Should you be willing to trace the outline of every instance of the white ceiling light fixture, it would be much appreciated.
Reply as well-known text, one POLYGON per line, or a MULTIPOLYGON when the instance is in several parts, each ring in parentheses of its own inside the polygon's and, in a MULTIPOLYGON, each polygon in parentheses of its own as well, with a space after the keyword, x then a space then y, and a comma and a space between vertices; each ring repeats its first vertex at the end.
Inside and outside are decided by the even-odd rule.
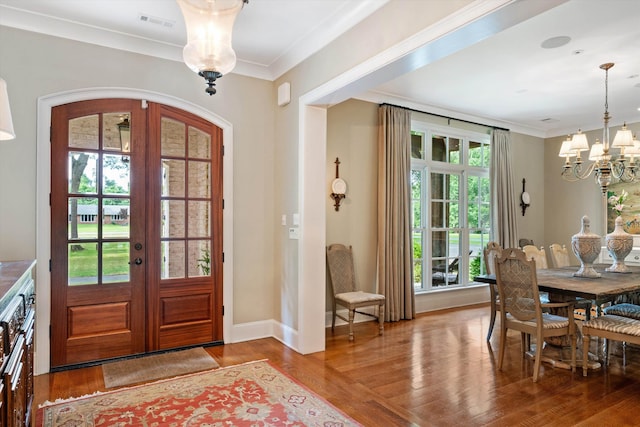
POLYGON ((208 85, 206 91, 210 96, 216 93, 215 80, 232 71, 236 64, 236 55, 232 47, 232 32, 235 19, 248 0, 177 0, 186 22, 188 40, 183 50, 183 58, 186 65, 205 79, 208 85))
POLYGON ((15 138, 15 134, 13 126, 8 95, 6 83, 4 79, 0 78, 0 140, 10 140, 15 138))
POLYGON ((571 139, 570 148, 563 143, 559 156, 566 158, 561 175, 565 180, 574 181, 587 178, 593 171, 595 180, 599 185, 604 196, 606 196, 608 187, 614 179, 625 182, 632 182, 640 179, 640 175, 637 174, 638 164, 635 159, 640 153, 639 148, 634 143, 634 138, 631 131, 624 125, 616 134, 615 138, 610 143, 609 132, 609 124, 610 116, 608 110, 608 70, 613 67, 615 63, 606 63, 599 66, 605 71, 605 106, 603 136, 602 141, 597 141, 590 149, 586 135, 579 130, 571 139), (583 169, 581 151, 590 151, 589 157, 594 163, 583 169), (619 156, 613 157, 612 149, 619 149, 619 156), (576 157, 572 164, 570 158, 576 157))

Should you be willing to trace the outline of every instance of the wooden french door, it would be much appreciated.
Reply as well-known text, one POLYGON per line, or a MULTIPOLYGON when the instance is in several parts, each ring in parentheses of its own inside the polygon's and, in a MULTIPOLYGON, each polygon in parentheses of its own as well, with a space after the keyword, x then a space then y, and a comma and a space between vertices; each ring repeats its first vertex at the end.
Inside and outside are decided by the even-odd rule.
POLYGON ((188 113, 151 103, 124 99, 103 99, 66 104, 52 109, 51 204, 52 232, 51 268, 52 290, 51 325, 51 364, 54 368, 169 348, 222 341, 222 134, 219 128, 188 113))

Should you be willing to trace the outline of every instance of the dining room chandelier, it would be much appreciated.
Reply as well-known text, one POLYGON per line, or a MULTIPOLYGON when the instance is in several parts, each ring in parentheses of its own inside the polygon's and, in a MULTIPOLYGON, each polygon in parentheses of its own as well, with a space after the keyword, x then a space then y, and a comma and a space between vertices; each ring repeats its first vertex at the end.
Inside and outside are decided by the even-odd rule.
POLYGON ((210 95, 216 94, 215 83, 217 79, 232 71, 236 64, 236 55, 232 47, 232 32, 235 19, 248 0, 176 0, 184 17, 187 30, 187 43, 183 50, 183 58, 186 65, 195 72, 206 80, 208 86, 205 91, 210 95))
POLYGON ((605 73, 605 102, 604 123, 602 141, 596 139, 595 143, 590 147, 586 135, 580 130, 575 134, 567 138, 561 145, 559 156, 566 158, 562 171, 562 178, 568 181, 575 181, 588 178, 593 172, 595 181, 599 185, 604 196, 606 196, 608 187, 613 181, 633 182, 640 179, 636 157, 640 156, 640 143, 624 123, 623 127, 617 131, 615 138, 610 144, 609 122, 611 118, 608 111, 608 70, 613 67, 615 63, 606 63, 599 66, 605 73), (585 166, 581 155, 582 151, 589 151, 588 160, 594 162, 585 166))

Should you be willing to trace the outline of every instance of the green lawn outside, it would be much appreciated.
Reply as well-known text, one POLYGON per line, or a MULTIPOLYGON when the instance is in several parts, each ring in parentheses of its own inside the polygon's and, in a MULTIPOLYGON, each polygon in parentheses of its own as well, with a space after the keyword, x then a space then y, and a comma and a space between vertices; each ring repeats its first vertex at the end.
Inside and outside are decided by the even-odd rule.
MULTIPOLYGON (((69 279, 75 279, 76 284, 87 283, 96 283, 96 278, 98 274, 98 256, 97 245, 94 241, 90 243, 82 243, 70 245, 80 250, 69 250, 69 279)), ((129 242, 105 242, 103 245, 103 254, 102 258, 103 266, 103 276, 110 276, 123 275, 128 276, 129 272, 129 242)), ((103 234, 105 238, 125 238, 129 236, 129 226, 118 225, 114 224, 105 224, 103 227, 103 234)), ((98 224, 78 224, 78 234, 80 239, 84 238, 89 239, 97 238, 98 224)))

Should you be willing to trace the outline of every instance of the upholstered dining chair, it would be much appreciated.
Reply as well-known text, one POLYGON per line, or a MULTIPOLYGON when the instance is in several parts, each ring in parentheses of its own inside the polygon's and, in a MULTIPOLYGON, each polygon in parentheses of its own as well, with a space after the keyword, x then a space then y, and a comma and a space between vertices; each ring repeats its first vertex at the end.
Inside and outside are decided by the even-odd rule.
POLYGON ((532 239, 524 238, 520 238, 518 244, 520 248, 522 248, 527 245, 534 245, 534 243, 532 239))
POLYGON ((570 265, 570 260, 568 250, 565 245, 561 245, 556 243, 554 243, 549 246, 550 252, 550 257, 554 268, 558 268, 568 266, 570 265))
POLYGON ((536 346, 533 377, 534 383, 538 379, 545 338, 552 337, 569 336, 571 344, 571 366, 574 373, 576 365, 576 327, 573 315, 573 301, 554 303, 542 303, 539 296, 535 262, 529 259, 523 251, 517 248, 502 249, 502 256, 496 260, 496 276, 501 305, 501 330, 498 369, 502 370, 508 330, 516 330, 521 332, 521 347, 523 354, 530 349, 529 341, 526 336, 534 336, 536 340, 536 346), (567 308, 567 317, 559 316, 544 312, 544 308, 563 308, 567 308))
POLYGON ((546 252, 542 246, 539 248, 533 245, 525 245, 522 249, 526 254, 528 259, 535 259, 536 269, 547 269, 548 267, 546 252))
MULTIPOLYGON (((488 243, 483 251, 483 255, 486 273, 489 274, 495 274, 495 260, 501 256, 502 248, 499 243, 493 241, 488 243)), ((487 336, 487 341, 490 340, 495 323, 497 312, 500 311, 500 305, 498 289, 496 284, 489 284, 490 296, 490 302, 491 306, 490 321, 487 336)))
POLYGON ((354 341, 353 325, 355 313, 366 315, 377 319, 379 323, 379 332, 381 336, 384 328, 384 314, 385 296, 381 294, 370 293, 357 290, 356 285, 352 248, 341 244, 333 244, 328 246, 326 251, 331 291, 333 297, 332 304, 332 331, 334 330, 336 317, 348 322, 349 328, 349 340, 354 341), (337 312, 337 304, 348 309, 348 317, 343 316, 337 312), (374 314, 356 310, 364 307, 373 307, 374 314), (375 307, 377 307, 377 316, 375 313, 375 307))

